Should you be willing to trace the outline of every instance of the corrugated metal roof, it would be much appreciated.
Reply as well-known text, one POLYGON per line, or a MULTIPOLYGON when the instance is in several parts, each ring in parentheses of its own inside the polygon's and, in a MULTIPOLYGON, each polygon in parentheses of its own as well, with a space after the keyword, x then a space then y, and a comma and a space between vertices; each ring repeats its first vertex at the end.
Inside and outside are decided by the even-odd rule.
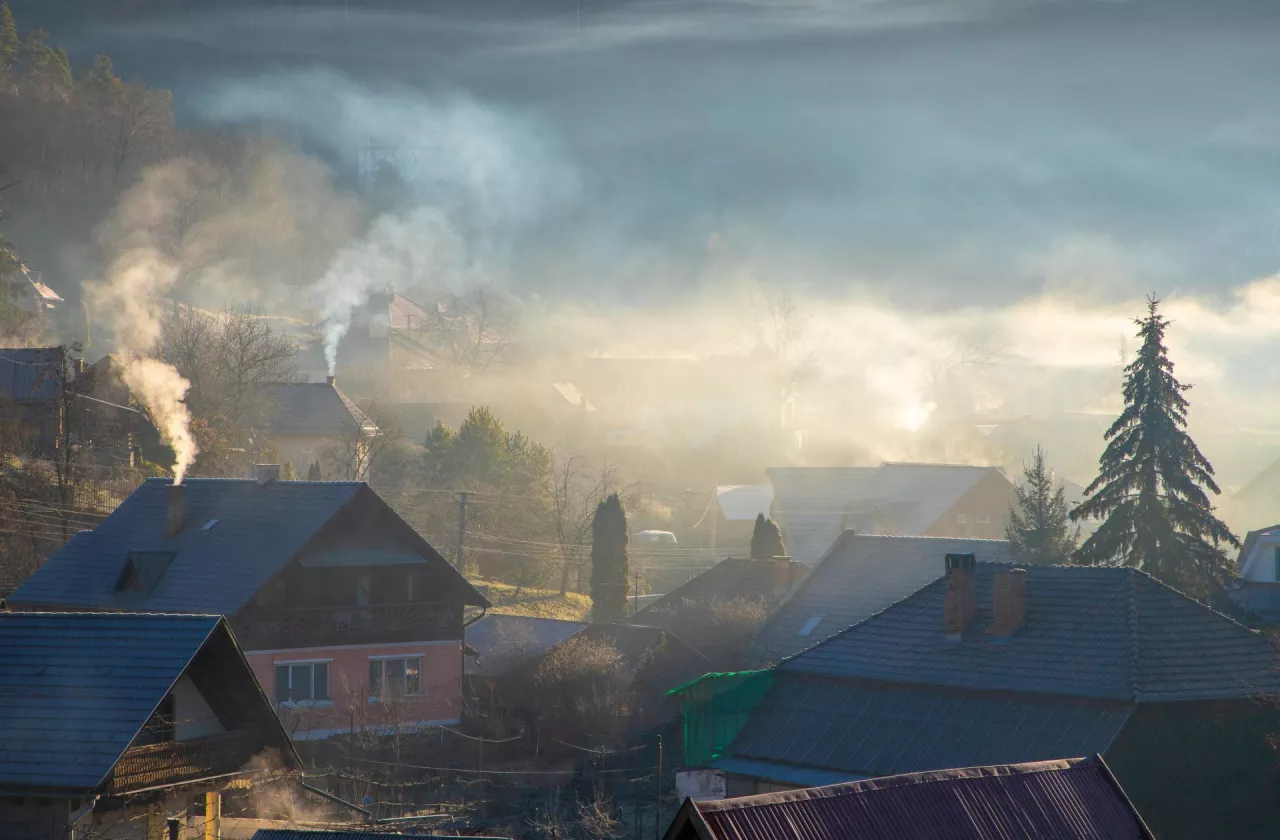
POLYGON ((668 840, 695 835, 710 840, 951 840, 1008 840, 1012 838, 1052 838, 1056 840, 1153 840, 1151 834, 1116 781, 1099 757, 1008 766, 972 768, 898 776, 728 800, 686 801, 667 835, 668 840))
POLYGON ((0 612, 0 787, 36 788, 51 787, 91 791, 101 783, 221 620, 216 616, 101 613, 97 614, 0 612))
POLYGON ((541 656, 553 646, 583 629, 586 625, 580 622, 520 616, 489 614, 466 629, 466 643, 479 654, 478 659, 468 656, 463 665, 467 674, 496 676, 522 661, 541 656))
MULTIPOLYGON (((233 615, 274 575, 287 564, 320 529, 361 493, 376 495, 363 482, 301 482, 275 481, 262 485, 251 479, 195 479, 184 481, 186 525, 176 536, 166 536, 165 525, 170 481, 154 478, 145 482, 93 531, 79 534, 57 552, 9 597, 14 604, 60 605, 167 612, 203 612, 233 615), (174 552, 172 560, 149 592, 116 589, 126 560, 133 551, 174 552), (207 529, 201 526, 215 518, 217 526, 207 529)), ((487 601, 432 548, 405 526, 405 530, 427 561, 453 576, 464 603, 487 606, 487 601)))
POLYGON ((921 535, 985 476, 994 473, 1003 475, 1001 468, 956 465, 887 463, 877 467, 853 468, 771 468, 767 472, 775 492, 773 511, 783 526, 788 550, 793 558, 810 565, 816 564, 844 530, 852 528, 864 533, 887 529, 902 535, 921 535))
POLYGON ((0 393, 7 394, 15 403, 40 402, 58 399, 63 347, 44 348, 0 348, 0 393))
POLYGON ((976 574, 977 618, 960 643, 944 642, 942 630, 946 583, 942 578, 865 621, 780 664, 781 672, 968 689, 1146 701, 1238 698, 1280 692, 1276 650, 1266 638, 1139 571, 1123 567, 1030 566, 1027 570, 1025 625, 1010 639, 994 641, 984 630, 991 625, 993 576, 1008 565, 978 562, 976 574))
POLYGON ((859 535, 847 530, 825 555, 809 577, 758 633, 752 649, 758 661, 775 661, 800 652, 902 600, 942 575, 946 553, 973 553, 980 561, 1001 562, 1012 559, 1006 541, 918 537, 859 535), (819 620, 803 635, 801 631, 818 616, 819 620))
POLYGON ((1105 753, 1127 720, 1133 707, 1128 704, 1104 704, 920 690, 783 676, 779 678, 727 751, 730 757, 770 761, 793 766, 870 776, 989 764, 1005 764, 1105 753))

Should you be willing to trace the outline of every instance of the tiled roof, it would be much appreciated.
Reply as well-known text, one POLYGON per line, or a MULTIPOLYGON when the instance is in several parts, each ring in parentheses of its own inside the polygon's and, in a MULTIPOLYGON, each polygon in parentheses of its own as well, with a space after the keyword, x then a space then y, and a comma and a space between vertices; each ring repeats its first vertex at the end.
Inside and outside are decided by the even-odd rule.
POLYGON ((1229 599, 1253 620, 1261 624, 1274 627, 1280 624, 1280 583, 1241 581, 1238 587, 1228 592, 1229 599))
POLYGON ((1015 698, 783 676, 776 682, 727 751, 733 758, 754 759, 863 776, 876 776, 949 767, 1012 763, 1105 753, 1131 713, 1132 704, 1079 703, 1052 699, 1015 698))
POLYGON ((45 348, 0 348, 0 394, 7 394, 15 403, 40 402, 57 399, 59 391, 58 383, 63 350, 62 346, 45 348))
POLYGON ((498 675, 520 660, 539 657, 556 644, 583 629, 586 625, 579 622, 523 616, 489 614, 466 629, 466 645, 478 653, 478 658, 468 657, 464 663, 466 673, 480 675, 498 675), (510 650, 512 646, 519 649, 510 650))
POLYGON ((431 326, 434 321, 433 314, 423 305, 401 294, 397 293, 391 296, 389 303, 389 316, 391 330, 424 330, 431 326))
POLYGON ((14 786, 92 791, 102 781, 218 625, 218 616, 101 613, 97 614, 0 612, 0 788, 14 786))
POLYGON ((1144 702, 1245 697, 1280 692, 1276 651, 1266 638, 1139 571, 1124 567, 1031 566, 1027 568, 1025 624, 1012 638, 994 641, 984 630, 991 625, 993 576, 1008 565, 978 562, 976 574, 977 618, 961 642, 945 642, 942 630, 946 583, 943 578, 869 619, 780 664, 781 672, 965 689, 1033 693, 1144 702))
MULTIPOLYGON (((172 612, 235 613, 331 519, 361 494, 377 495, 362 482, 275 481, 262 485, 251 479, 192 479, 184 482, 186 525, 172 538, 165 533, 169 480, 153 478, 145 482, 92 532, 81 532, 61 549, 9 597, 14 604, 41 604, 172 612), (117 588, 131 552, 173 552, 172 558, 149 592, 117 588)), ((442 569, 452 567, 406 525, 405 530, 423 558, 442 569)), ((481 595, 455 571, 459 591, 466 604, 487 604, 481 595)))
POLYGON ((273 383, 263 387, 270 402, 270 409, 267 420, 269 432, 276 435, 303 435, 341 437, 349 434, 357 422, 364 426, 369 423, 367 416, 332 383, 273 383))
POLYGON ((810 647, 903 599, 943 574, 943 558, 948 553, 974 553, 980 561, 1001 562, 1011 560, 1007 541, 919 537, 899 537, 859 535, 847 530, 834 544, 801 586, 759 633, 753 646, 754 656, 761 661, 776 661, 810 647), (817 617, 821 617, 804 636, 800 633, 817 617))
POLYGON ((1007 840, 1011 838, 1053 838, 1057 840, 1154 840, 1151 834, 1101 758, 1092 758, 918 773, 734 799, 697 802, 686 800, 666 836, 666 840, 837 840, 1007 840))

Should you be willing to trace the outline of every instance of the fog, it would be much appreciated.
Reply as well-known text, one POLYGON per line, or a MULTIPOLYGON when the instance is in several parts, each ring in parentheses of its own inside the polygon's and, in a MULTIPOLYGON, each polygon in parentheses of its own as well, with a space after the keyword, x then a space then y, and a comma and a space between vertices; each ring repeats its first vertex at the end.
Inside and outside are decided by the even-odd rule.
MULTIPOLYGON (((1173 357, 1192 391, 1192 429, 1229 486, 1257 472, 1260 445, 1273 452, 1280 271, 1280 109, 1269 87, 1280 65, 1280 10, 1263 3, 1099 2, 859 2, 720 0, 696 3, 581 3, 506 10, 385 11, 354 2, 316 7, 255 5, 58 26, 56 33, 77 58, 108 51, 122 72, 174 90, 177 111, 189 125, 267 126, 316 166, 294 189, 363 204, 368 220, 336 235, 334 258, 283 289, 231 266, 199 287, 202 303, 251 294, 286 314, 324 322, 332 346, 370 293, 389 282, 401 291, 501 287, 526 302, 524 343, 546 357, 705 356, 751 352, 753 299, 790 291, 809 317, 804 338, 817 363, 804 392, 826 411, 813 420, 857 441, 867 457, 982 457, 918 444, 932 423, 1070 415, 1115 416, 1121 361, 1148 293, 1168 299, 1173 357), (381 162, 398 174, 394 197, 370 195, 381 162)), ((1086 483, 1102 441, 1061 443, 1053 456, 1071 478, 1086 483)))

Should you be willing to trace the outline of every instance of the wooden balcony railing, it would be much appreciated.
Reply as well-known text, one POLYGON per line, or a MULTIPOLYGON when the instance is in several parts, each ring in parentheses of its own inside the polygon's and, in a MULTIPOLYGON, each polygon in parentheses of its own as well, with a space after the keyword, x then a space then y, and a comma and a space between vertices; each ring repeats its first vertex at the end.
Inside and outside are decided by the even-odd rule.
POLYGON ((107 791, 110 796, 149 788, 187 783, 237 772, 245 767, 262 747, 265 737, 254 729, 243 729, 190 740, 172 741, 128 748, 117 764, 107 791))
POLYGON ((429 641, 461 637, 461 616, 459 610, 443 603, 399 603, 332 607, 249 607, 237 614, 232 623, 238 640, 245 649, 307 647, 344 644, 365 644, 410 641, 429 641))

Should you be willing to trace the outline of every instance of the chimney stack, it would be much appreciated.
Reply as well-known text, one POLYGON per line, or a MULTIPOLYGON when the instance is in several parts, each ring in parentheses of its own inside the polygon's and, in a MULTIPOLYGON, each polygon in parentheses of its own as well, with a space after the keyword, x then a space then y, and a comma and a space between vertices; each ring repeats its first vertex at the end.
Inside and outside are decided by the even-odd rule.
POLYGON ((947 641, 959 642, 965 629, 970 625, 976 615, 976 594, 975 590, 976 556, 971 554, 945 554, 946 586, 944 616, 944 634, 947 641))
POLYGON ((336 387, 336 376, 330 375, 326 377, 326 384, 330 387, 336 387))
POLYGON ((181 531, 185 523, 185 486, 180 484, 170 484, 167 489, 167 503, 166 536, 173 537, 181 531))
POLYGON ((997 573, 994 579, 993 598, 994 619, 990 631, 993 636, 1006 638, 1012 636, 1024 624, 1026 605, 1026 580, 1027 574, 1025 569, 1016 568, 1011 570, 997 573))
POLYGON ((257 464, 255 467, 255 478, 258 485, 264 486, 280 479, 280 465, 276 464, 257 464))
POLYGON ((792 585, 791 556, 785 555, 779 555, 772 558, 774 566, 774 592, 779 595, 785 595, 790 589, 792 585))

